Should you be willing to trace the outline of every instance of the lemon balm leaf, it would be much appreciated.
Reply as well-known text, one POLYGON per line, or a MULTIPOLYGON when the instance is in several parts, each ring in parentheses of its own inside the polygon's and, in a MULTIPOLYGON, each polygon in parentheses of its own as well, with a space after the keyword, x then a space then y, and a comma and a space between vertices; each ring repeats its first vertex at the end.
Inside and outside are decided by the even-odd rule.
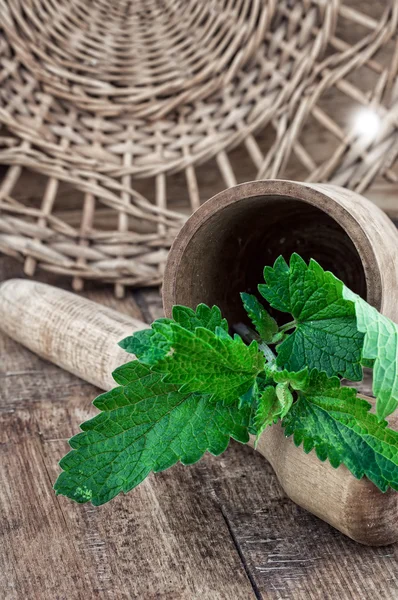
POLYGON ((373 368, 373 393, 376 398, 376 411, 380 419, 384 419, 394 412, 398 406, 398 325, 386 317, 382 315, 365 301, 345 287, 344 292, 344 298, 353 301, 355 306, 358 328, 364 335, 364 342, 362 354, 362 365, 373 368))
POLYGON ((279 329, 277 323, 266 310, 256 297, 254 295, 246 293, 241 293, 241 298, 245 309, 249 317, 256 329, 262 340, 267 343, 272 341, 273 338, 279 329))
POLYGON ((61 460, 60 465, 63 469, 54 486, 56 493, 66 496, 80 503, 91 501, 95 505, 101 505, 122 492, 127 493, 145 479, 150 473, 164 470, 178 462, 188 465, 197 462, 207 450, 216 456, 226 450, 231 437, 245 444, 249 439, 248 429, 250 421, 251 409, 248 405, 238 410, 237 404, 227 406, 221 401, 216 402, 205 394, 178 391, 177 386, 163 382, 161 374, 152 372, 148 366, 133 361, 116 370, 115 379, 125 383, 98 397, 93 403, 102 412, 81 426, 82 432, 69 440, 72 450, 61 460))
POLYGON ((160 331, 170 343, 170 351, 166 357, 157 363, 154 369, 164 374, 164 381, 178 385, 182 392, 193 391, 212 394, 227 401, 234 401, 247 392, 253 385, 258 375, 264 368, 264 357, 258 349, 258 344, 254 340, 248 347, 238 335, 230 337, 223 328, 217 327, 215 332, 202 328, 198 328, 193 332, 183 328, 175 322, 169 325, 156 325, 156 331, 160 331))
POLYGON ((198 304, 196 311, 190 308, 182 306, 174 306, 172 311, 173 319, 161 318, 154 322, 150 329, 143 329, 124 339, 118 344, 126 351, 133 354, 142 362, 149 365, 153 365, 166 356, 170 349, 170 342, 168 338, 164 336, 162 332, 156 329, 156 324, 161 324, 166 325, 175 322, 188 331, 194 332, 199 327, 207 329, 214 332, 218 327, 228 332, 228 325, 226 319, 223 319, 219 308, 215 306, 211 308, 203 304, 198 304))
POLYGON ((390 487, 398 491, 398 432, 388 429, 386 421, 379 422, 377 416, 370 412, 371 404, 358 397, 355 389, 341 386, 338 377, 329 378, 323 373, 312 371, 308 388, 299 393, 299 397, 285 417, 282 424, 288 437, 292 435, 297 446, 302 445, 306 454, 314 449, 319 459, 323 461, 328 459, 333 467, 337 468, 340 464, 344 464, 357 479, 367 476, 383 493, 390 487))
POLYGON ((298 254, 293 254, 288 265, 282 257, 278 258, 273 267, 265 267, 264 272, 265 284, 259 284, 259 291, 263 296, 275 309, 292 314, 295 321, 295 329, 277 348, 277 364, 282 368, 291 371, 299 371, 307 367, 311 370, 315 368, 326 373, 330 376, 336 375, 356 381, 362 380, 361 354, 364 335, 357 327, 354 303, 343 296, 343 283, 331 273, 323 270, 316 261, 310 260, 308 266, 298 254))

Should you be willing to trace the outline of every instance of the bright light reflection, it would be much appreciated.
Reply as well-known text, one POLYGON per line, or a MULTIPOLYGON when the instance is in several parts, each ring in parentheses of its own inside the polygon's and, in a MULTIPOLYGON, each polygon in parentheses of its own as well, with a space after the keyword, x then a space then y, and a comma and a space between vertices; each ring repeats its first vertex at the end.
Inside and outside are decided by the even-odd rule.
POLYGON ((356 112, 354 116, 353 129, 354 133, 358 136, 367 141, 370 141, 376 138, 381 126, 381 120, 379 116, 373 109, 369 108, 363 108, 356 112))

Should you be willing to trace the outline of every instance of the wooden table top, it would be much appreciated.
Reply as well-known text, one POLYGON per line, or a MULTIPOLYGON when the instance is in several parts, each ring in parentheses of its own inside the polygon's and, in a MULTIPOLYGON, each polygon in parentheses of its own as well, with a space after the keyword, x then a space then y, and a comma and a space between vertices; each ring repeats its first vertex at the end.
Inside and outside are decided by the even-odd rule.
MULTIPOLYGON (((99 390, 43 360, 4 336, 0 336, 0 514, 2 541, 0 552, 0 598, 7 600, 143 599, 148 600, 221 600, 282 599, 305 600, 398 599, 398 545, 381 548, 360 546, 296 505, 286 497, 267 461, 249 447, 233 442, 219 459, 207 454, 198 464, 188 467, 178 466, 149 478, 126 496, 119 496, 105 506, 79 505, 54 494, 52 486, 59 471, 58 462, 68 448, 67 439, 78 431, 80 423, 97 412, 91 403, 99 390)), ((149 322, 162 314, 160 297, 156 289, 131 292, 126 300, 114 300, 111 287, 86 291, 85 296, 149 322)), ((0 280, 21 275, 21 267, 11 259, 0 258, 0 280)))

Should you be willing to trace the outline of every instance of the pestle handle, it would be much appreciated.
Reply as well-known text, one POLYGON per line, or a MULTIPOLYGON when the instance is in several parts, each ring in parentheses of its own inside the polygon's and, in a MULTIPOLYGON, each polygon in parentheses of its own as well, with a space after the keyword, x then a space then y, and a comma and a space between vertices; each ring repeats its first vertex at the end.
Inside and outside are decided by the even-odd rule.
POLYGON ((117 367, 133 358, 118 346, 118 342, 129 334, 148 327, 144 322, 74 294, 49 285, 29 280, 11 279, 0 284, 0 329, 12 338, 22 344, 41 357, 51 362, 104 390, 108 390, 116 385, 110 373, 117 367))
MULTIPOLYGON (((7 281, 0 285, 0 328, 11 337, 39 355, 104 390, 110 389, 115 385, 110 373, 118 366, 133 358, 117 345, 118 341, 135 331, 148 327, 143 322, 66 291, 33 281, 15 279, 7 281)), ((385 545, 398 541, 398 494, 391 490, 383 495, 368 479, 357 480, 343 465, 334 470, 328 462, 322 463, 313 452, 306 455, 301 448, 296 448, 291 438, 286 438, 279 424, 268 428, 261 437, 257 449, 271 464, 286 494, 295 502, 335 527, 356 541, 371 545, 385 545)))

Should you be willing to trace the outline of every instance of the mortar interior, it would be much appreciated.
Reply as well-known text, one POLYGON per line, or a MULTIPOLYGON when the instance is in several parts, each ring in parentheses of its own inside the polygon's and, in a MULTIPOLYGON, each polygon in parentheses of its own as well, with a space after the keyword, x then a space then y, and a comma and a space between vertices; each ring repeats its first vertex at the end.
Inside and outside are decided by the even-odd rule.
POLYGON ((330 216, 320 209, 302 201, 283 197, 259 196, 230 204, 209 217, 194 234, 184 252, 179 266, 176 283, 176 303, 196 307, 201 301, 211 306, 216 303, 231 324, 247 320, 239 295, 243 291, 258 295, 257 284, 263 282, 263 266, 272 264, 281 253, 287 260, 293 252, 298 252, 307 262, 311 257, 318 261, 324 269, 330 270, 355 292, 366 299, 366 278, 360 257, 351 239, 340 225, 330 216))

